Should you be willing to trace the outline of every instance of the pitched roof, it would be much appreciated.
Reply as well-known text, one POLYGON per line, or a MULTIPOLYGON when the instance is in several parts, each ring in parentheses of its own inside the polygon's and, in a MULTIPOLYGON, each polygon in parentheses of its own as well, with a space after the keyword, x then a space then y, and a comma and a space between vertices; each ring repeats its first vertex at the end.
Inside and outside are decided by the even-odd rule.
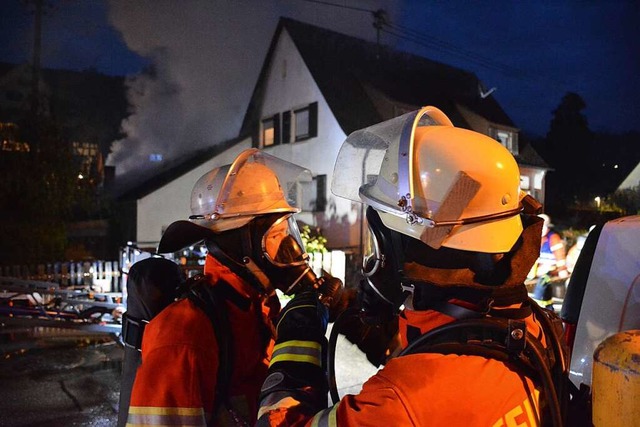
POLYGON ((514 156, 518 164, 525 165, 547 170, 554 170, 539 154, 535 149, 530 140, 526 136, 521 134, 518 141, 519 149, 519 153, 514 156))
POLYGON ((208 161, 217 155, 236 145, 248 136, 240 136, 218 144, 192 152, 185 156, 171 160, 157 168, 148 171, 141 177, 137 172, 127 176, 119 177, 114 184, 117 186, 110 190, 114 197, 121 201, 136 200, 144 197, 208 161))
POLYGON ((390 118, 376 108, 373 93, 378 92, 399 103, 413 106, 434 105, 443 110, 458 127, 469 127, 454 105, 460 104, 495 123, 515 127, 512 121, 492 96, 482 99, 479 94, 480 81, 473 73, 425 58, 404 52, 287 18, 281 18, 243 122, 242 131, 250 134, 252 125, 258 121, 270 62, 278 39, 285 28, 291 37, 342 129, 346 134, 390 118))

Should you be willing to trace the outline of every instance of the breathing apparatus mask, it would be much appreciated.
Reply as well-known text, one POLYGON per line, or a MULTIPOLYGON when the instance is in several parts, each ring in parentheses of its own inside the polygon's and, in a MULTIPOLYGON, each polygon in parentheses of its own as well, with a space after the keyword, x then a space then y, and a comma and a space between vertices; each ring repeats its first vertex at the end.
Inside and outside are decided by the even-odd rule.
POLYGON ((211 254, 261 291, 271 292, 275 286, 287 294, 296 293, 301 286, 317 286, 321 279, 317 278, 307 263, 308 259, 293 214, 301 211, 289 196, 290 190, 301 182, 306 182, 312 179, 310 171, 297 165, 287 162, 256 149, 248 149, 239 154, 233 163, 216 168, 205 174, 194 185, 191 196, 191 215, 188 221, 177 221, 170 225, 163 235, 158 248, 159 253, 174 252, 197 242, 204 240, 211 254))
POLYGON ((303 289, 317 288, 322 284, 322 279, 317 277, 308 263, 309 257, 305 250, 297 224, 292 214, 282 216, 270 215, 252 220, 253 238, 253 247, 251 251, 251 260, 243 256, 243 261, 250 270, 255 267, 249 266, 253 262, 268 277, 272 285, 288 296, 299 292, 303 289))
POLYGON ((400 276, 402 268, 402 238, 400 234, 384 226, 378 213, 369 206, 366 211, 366 215, 368 230, 368 238, 364 246, 362 270, 361 270, 363 278, 358 289, 357 300, 360 311, 361 320, 368 324, 379 324, 391 320, 398 312, 402 304, 409 294, 408 290, 403 289, 400 276))

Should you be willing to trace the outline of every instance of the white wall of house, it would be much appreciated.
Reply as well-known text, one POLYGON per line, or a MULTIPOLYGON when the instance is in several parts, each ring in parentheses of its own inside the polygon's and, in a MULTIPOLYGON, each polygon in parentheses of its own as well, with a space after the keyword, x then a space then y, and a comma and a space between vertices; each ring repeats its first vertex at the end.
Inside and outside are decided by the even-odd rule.
POLYGON ((324 213, 301 212, 298 216, 299 220, 311 225, 320 227, 324 236, 328 239, 328 247, 333 248, 342 248, 358 245, 360 238, 358 220, 361 204, 334 197, 330 191, 334 164, 342 143, 346 137, 290 37, 287 32, 283 31, 275 49, 267 80, 265 94, 260 117, 266 117, 305 106, 318 101, 318 133, 316 137, 303 141, 267 147, 265 151, 285 160, 298 164, 309 169, 315 175, 327 175, 327 207, 324 213))
POLYGON ((620 185, 617 189, 618 190, 631 189, 639 185, 640 185, 640 162, 625 179, 620 185))
POLYGON ((173 222, 179 220, 186 220, 191 215, 190 204, 191 192, 196 181, 203 175, 216 167, 231 163, 240 152, 251 147, 251 141, 248 137, 234 146, 148 195, 137 201, 137 231, 136 238, 138 242, 158 242, 164 230, 173 222))

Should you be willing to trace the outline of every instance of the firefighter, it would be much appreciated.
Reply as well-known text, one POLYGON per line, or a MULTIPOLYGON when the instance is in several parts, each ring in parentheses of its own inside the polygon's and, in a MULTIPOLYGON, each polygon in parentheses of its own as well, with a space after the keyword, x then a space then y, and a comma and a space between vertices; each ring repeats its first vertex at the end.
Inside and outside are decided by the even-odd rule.
POLYGON ((537 263, 536 274, 539 277, 547 274, 564 279, 568 278, 568 270, 566 264, 566 256, 564 243, 561 236, 553 229, 553 225, 550 218, 547 214, 538 214, 543 220, 543 224, 540 255, 537 263))
MULTIPOLYGON (((442 326, 488 318, 519 321, 526 326, 526 337, 536 337, 544 348, 548 339, 542 329, 542 309, 529 305, 524 280, 539 254, 542 220, 536 216, 536 202, 519 190, 519 169, 512 155, 495 140, 475 132, 454 127, 445 114, 433 107, 428 107, 352 133, 343 144, 335 165, 332 186, 333 194, 365 204, 371 250, 364 257, 359 299, 362 318, 384 321, 398 314, 403 350, 364 384, 359 394, 345 396, 332 406, 327 407, 327 382, 324 372, 326 313, 314 292, 300 293, 284 307, 278 322, 276 348, 262 391, 257 425, 380 426, 437 426, 452 425, 481 426, 540 425, 541 386, 531 378, 536 375, 521 372, 511 364, 483 354, 416 352, 410 351, 420 338, 442 326)), ((523 330, 513 335, 521 338, 523 330)), ((560 417, 555 411, 553 421, 560 417)))
POLYGON ((158 253, 171 253, 204 240, 208 250, 204 266, 203 289, 197 299, 185 298, 172 303, 149 322, 142 338, 142 360, 133 386, 127 425, 187 425, 191 426, 254 425, 260 387, 265 378, 275 339, 273 321, 281 308, 275 289, 288 293, 318 281, 307 263, 307 258, 293 214, 299 211, 286 197, 284 189, 305 177, 311 178, 308 170, 253 149, 242 151, 232 164, 217 168, 204 175, 196 182, 191 195, 191 215, 188 221, 176 221, 168 227, 159 244, 158 253))
POLYGON ((550 218, 547 214, 539 214, 539 217, 543 219, 543 223, 540 254, 536 263, 529 274, 530 277, 536 278, 536 283, 533 294, 533 298, 541 305, 548 308, 553 308, 553 282, 559 279, 563 281, 568 278, 569 274, 566 262, 566 256, 564 243, 561 236, 553 230, 553 225, 550 218))

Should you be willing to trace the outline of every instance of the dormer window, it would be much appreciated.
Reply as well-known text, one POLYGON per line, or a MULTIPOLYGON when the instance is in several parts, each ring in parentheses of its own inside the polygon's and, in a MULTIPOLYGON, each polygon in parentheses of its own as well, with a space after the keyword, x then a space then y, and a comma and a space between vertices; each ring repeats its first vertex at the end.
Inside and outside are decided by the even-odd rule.
POLYGON ((519 153, 518 146, 518 142, 517 133, 511 130, 504 129, 492 127, 491 130, 491 136, 498 141, 509 150, 511 154, 516 155, 519 153))

